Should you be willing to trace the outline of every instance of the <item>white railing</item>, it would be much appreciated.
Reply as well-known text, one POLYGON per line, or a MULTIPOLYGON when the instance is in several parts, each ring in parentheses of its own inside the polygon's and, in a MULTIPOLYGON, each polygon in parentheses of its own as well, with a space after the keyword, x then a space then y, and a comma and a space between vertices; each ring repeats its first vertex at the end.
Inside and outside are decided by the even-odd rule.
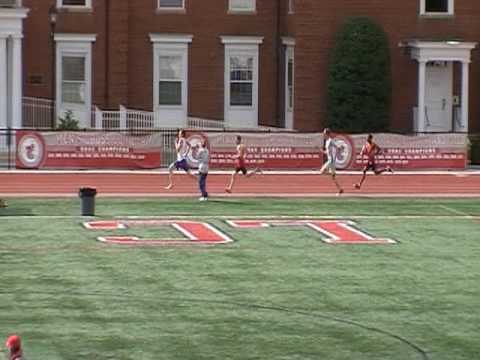
POLYGON ((22 126, 28 128, 52 128, 52 120, 54 105, 54 101, 47 99, 38 98, 30 97, 23 97, 22 110, 23 122, 22 126))
MULTIPOLYGON (((159 130, 163 129, 167 130, 177 128, 171 126, 167 127, 162 124, 162 119, 158 113, 141 110, 129 109, 124 106, 120 105, 119 110, 103 110, 94 105, 86 118, 90 119, 88 128, 102 130, 159 130)), ((53 123, 52 119, 55 104, 53 100, 31 97, 23 97, 23 127, 28 128, 47 129, 52 128, 53 123)), ((187 128, 194 129, 207 129, 211 130, 232 129, 232 127, 225 126, 225 121, 206 119, 195 117, 187 117, 187 128)), ((281 131, 281 129, 265 127, 258 127, 257 130, 270 131, 281 131)), ((179 124, 179 127, 183 126, 179 124)))
MULTIPOLYGON (((115 129, 122 130, 126 129, 133 130, 164 129, 171 129, 176 127, 166 127, 162 125, 161 118, 157 113, 140 110, 129 109, 121 105, 119 111, 105 111, 96 107, 92 118, 92 127, 99 129, 115 129)), ((225 125, 223 121, 205 119, 190 117, 187 120, 187 127, 194 129, 223 129, 225 125)))
POLYGON ((198 129, 196 128, 205 129, 224 129, 225 127, 225 122, 217 120, 203 119, 204 118, 189 117, 187 121, 187 127, 189 128, 198 129))

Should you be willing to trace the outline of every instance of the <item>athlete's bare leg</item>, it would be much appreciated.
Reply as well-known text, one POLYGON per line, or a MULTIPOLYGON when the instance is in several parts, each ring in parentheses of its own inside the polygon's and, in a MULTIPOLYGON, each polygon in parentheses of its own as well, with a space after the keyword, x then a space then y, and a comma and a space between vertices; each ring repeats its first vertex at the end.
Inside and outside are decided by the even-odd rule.
POLYGON ((262 172, 260 168, 255 168, 254 170, 246 174, 246 175, 244 176, 248 178, 256 174, 262 174, 262 172))
POLYGON ((373 173, 375 173, 375 175, 379 175, 385 172, 388 172, 393 173, 393 171, 388 165, 387 167, 383 169, 377 170, 373 173))
POLYGON ((174 168, 170 166, 168 176, 169 182, 165 189, 168 190, 172 189, 174 185, 173 184, 173 174, 174 168))
POLYGON ((358 189, 360 189, 366 178, 367 170, 365 169, 364 168, 362 177, 360 181, 360 182, 355 184, 355 188, 358 189))
POLYGON ((232 191, 232 189, 236 179, 236 177, 238 174, 238 172, 236 171, 233 173, 232 173, 229 185, 225 188, 225 190, 227 193, 231 193, 232 191))
POLYGON ((338 191, 338 195, 342 194, 344 191, 338 182, 336 178, 336 174, 332 174, 332 179, 336 186, 338 191))

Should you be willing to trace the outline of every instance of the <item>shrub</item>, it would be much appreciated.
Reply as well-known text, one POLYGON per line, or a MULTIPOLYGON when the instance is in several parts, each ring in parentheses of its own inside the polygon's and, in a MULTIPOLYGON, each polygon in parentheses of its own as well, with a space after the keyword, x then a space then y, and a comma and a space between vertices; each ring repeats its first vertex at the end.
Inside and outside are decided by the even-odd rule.
POLYGON ((59 124, 57 128, 60 130, 78 130, 79 128, 79 121, 74 118, 73 111, 71 110, 67 110, 63 118, 59 118, 59 124))
POLYGON ((330 59, 328 79, 327 102, 327 120, 328 126, 334 129, 349 132, 373 132, 386 130, 389 125, 391 106, 391 95, 392 89, 391 80, 390 57, 388 38, 383 29, 369 18, 358 17, 349 19, 336 36, 336 44, 330 59))

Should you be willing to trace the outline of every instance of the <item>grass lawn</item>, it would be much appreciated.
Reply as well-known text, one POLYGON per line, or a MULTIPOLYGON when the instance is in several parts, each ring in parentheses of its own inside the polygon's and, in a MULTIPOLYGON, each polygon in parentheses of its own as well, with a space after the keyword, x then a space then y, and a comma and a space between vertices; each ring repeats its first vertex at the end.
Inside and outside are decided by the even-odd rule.
POLYGON ((234 243, 209 247, 131 247, 104 244, 95 240, 100 235, 133 235, 146 238, 181 235, 171 227, 152 228, 142 227, 111 231, 87 230, 82 227, 78 199, 10 199, 9 208, 0 210, 0 342, 13 332, 22 335, 28 359, 143 359, 147 360, 252 359, 275 360, 319 359, 334 360, 394 360, 421 359, 444 360, 477 359, 480 352, 480 260, 480 204, 479 200, 377 199, 226 199, 200 203, 194 199, 98 199, 97 220, 119 217, 192 216, 209 223, 234 239, 234 243), (377 237, 397 239, 397 245, 330 245, 323 242, 320 234, 307 227, 273 227, 266 229, 240 229, 231 227, 225 220, 229 217, 251 219, 256 217, 297 216, 352 218, 359 228, 377 237))

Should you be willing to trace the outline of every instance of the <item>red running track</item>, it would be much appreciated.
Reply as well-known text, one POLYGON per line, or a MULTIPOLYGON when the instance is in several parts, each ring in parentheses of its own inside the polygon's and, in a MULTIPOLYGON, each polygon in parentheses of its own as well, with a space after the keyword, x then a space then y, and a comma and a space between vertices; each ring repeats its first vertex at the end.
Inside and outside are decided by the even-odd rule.
MULTIPOLYGON (((175 186, 172 190, 164 190, 168 176, 164 173, 94 173, 80 172, 72 173, 2 172, 0 176, 0 197, 36 196, 41 197, 68 196, 77 196, 79 187, 88 186, 97 188, 99 196, 131 196, 144 197, 198 196, 198 185, 194 180, 183 174, 174 176, 175 186)), ((353 188, 353 184, 360 179, 360 174, 338 174, 338 180, 345 190, 344 196, 427 197, 480 197, 480 175, 466 172, 458 175, 452 173, 432 174, 407 174, 397 173, 392 175, 368 176, 363 188, 359 191, 353 188)), ((336 189, 329 175, 307 174, 267 174, 269 173, 248 178, 239 176, 232 195, 226 194, 224 190, 230 176, 226 174, 209 174, 207 186, 210 196, 284 196, 297 197, 335 196, 336 189)))

